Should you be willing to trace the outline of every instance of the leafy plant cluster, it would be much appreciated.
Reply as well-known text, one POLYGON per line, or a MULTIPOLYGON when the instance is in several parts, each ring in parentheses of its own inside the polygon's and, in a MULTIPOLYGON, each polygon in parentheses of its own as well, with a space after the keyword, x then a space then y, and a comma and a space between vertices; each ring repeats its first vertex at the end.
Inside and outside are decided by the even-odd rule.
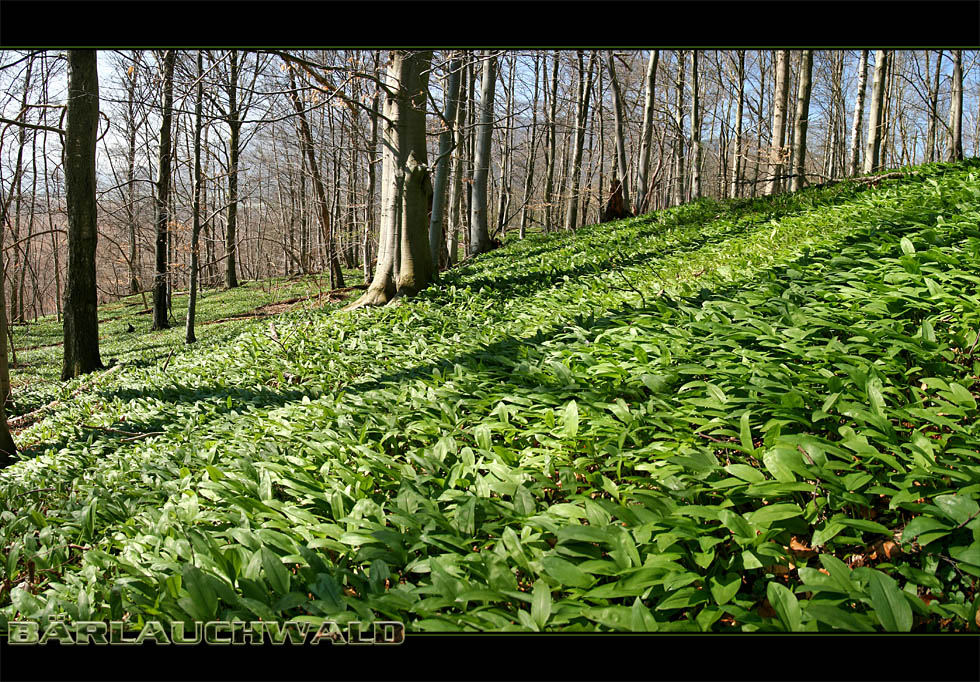
POLYGON ((863 631, 976 631, 980 566, 980 428, 978 424, 980 301, 980 163, 970 162, 910 168, 909 178, 866 189, 847 182, 764 199, 696 203, 575 233, 532 237, 468 262, 407 304, 368 311, 307 310, 253 322, 232 342, 175 354, 168 366, 128 366, 27 431, 39 443, 27 459, 0 475, 0 618, 124 618, 130 621, 228 618, 301 621, 403 619, 410 630, 863 631))

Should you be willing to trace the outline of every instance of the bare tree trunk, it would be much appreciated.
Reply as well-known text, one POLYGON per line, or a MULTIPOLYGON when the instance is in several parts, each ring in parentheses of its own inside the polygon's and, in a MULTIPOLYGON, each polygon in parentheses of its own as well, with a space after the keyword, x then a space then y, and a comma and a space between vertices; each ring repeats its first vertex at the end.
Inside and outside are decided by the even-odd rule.
POLYGON ((784 139, 787 115, 790 54, 788 50, 781 50, 777 52, 776 79, 772 137, 770 147, 770 156, 765 193, 770 196, 780 189, 784 165, 787 154, 784 148, 784 139))
POLYGON ((861 144, 861 131, 864 109, 867 75, 868 50, 862 50, 858 67, 858 85, 854 115, 851 133, 851 139, 850 154, 847 166, 847 176, 853 176, 858 173, 861 144))
MULTIPOLYGON (((368 179, 369 177, 366 217, 362 239, 362 271, 365 284, 370 284, 372 272, 371 265, 371 239, 374 232, 376 180, 376 159, 378 140, 378 119, 381 91, 377 90, 372 100, 371 121, 371 130, 370 147, 368 157, 368 179)), ((379 76, 378 61, 378 55, 375 51, 375 74, 379 76)))
POLYGON ((553 219, 554 211, 552 206, 554 191, 554 176, 557 148, 556 141, 556 110, 558 87, 559 52, 555 51, 553 58, 550 97, 547 134, 546 157, 545 211, 545 233, 553 230, 553 219))
POLYGON ((569 188, 569 202, 567 206, 565 224, 565 230, 575 230, 578 226, 578 219, 579 191, 581 175, 582 155, 584 146, 586 122, 588 115, 588 106, 592 84, 592 76, 595 57, 595 52, 591 51, 587 69, 584 62, 584 51, 578 49, 577 53, 578 67, 578 90, 574 147, 569 188))
POLYGON ((438 271, 439 257, 442 249, 444 232, 443 224, 447 195, 448 181, 454 130, 453 125, 455 120, 459 97, 460 73, 462 66, 458 53, 453 53, 449 63, 449 71, 445 86, 444 127, 439 137, 439 155, 436 161, 436 170, 433 197, 432 211, 429 228, 429 237, 430 253, 434 270, 438 271))
POLYGON ((651 50, 647 68, 643 121, 641 129, 641 138, 637 195, 638 199, 637 213, 642 214, 649 210, 653 190, 649 179, 649 166, 651 153, 656 79, 656 74, 659 58, 659 50, 651 50))
POLYGON ((379 257, 373 280, 366 293, 346 309, 385 304, 394 299, 415 294, 431 282, 434 274, 429 247, 427 211, 433 188, 428 177, 425 132, 425 99, 432 51, 392 50, 386 77, 387 91, 384 104, 382 202, 381 232, 379 257))
POLYGON ((152 330, 160 330, 169 328, 168 312, 170 303, 168 283, 169 259, 169 224, 170 220, 169 207, 171 172, 171 156, 172 152, 171 133, 173 102, 173 76, 176 57, 176 50, 166 50, 163 56, 163 91, 164 97, 160 135, 156 205, 155 273, 153 301, 153 319, 152 330))
POLYGON ((294 71, 291 65, 288 67, 290 80, 290 94, 300 125, 302 144, 308 166, 312 172, 313 185, 317 200, 317 213, 321 228, 321 233, 326 252, 326 265, 330 274, 330 288, 339 288, 344 286, 343 276, 334 246, 330 213, 330 208, 319 166, 316 161, 312 133, 306 117, 305 111, 298 93, 294 71))
POLYGON ((128 74, 127 93, 127 170, 126 179, 128 184, 126 212, 129 236, 130 294, 138 294, 142 289, 139 280, 137 240, 136 183, 135 165, 136 161, 136 139, 137 133, 135 92, 136 88, 137 70, 139 63, 139 51, 134 51, 133 56, 136 63, 131 74, 128 74))
POLYGON ((230 68, 229 77, 226 87, 228 98, 228 107, 229 143, 228 204, 226 231, 226 262, 225 285, 230 289, 239 286, 237 271, 237 254, 238 173, 240 149, 240 123, 237 91, 239 62, 237 49, 229 52, 230 68))
POLYGON ((684 99, 685 61, 685 54, 682 50, 677 52, 678 68, 678 74, 675 83, 676 98, 675 121, 677 138, 674 153, 674 189, 673 204, 678 205, 685 201, 684 155, 684 111, 683 107, 684 99))
MULTIPOLYGON (((613 99, 615 124, 616 159, 619 172, 619 181, 622 194, 622 207, 624 215, 632 215, 629 197, 627 157, 625 146, 625 129, 626 123, 621 91, 615 69, 613 53, 610 49, 607 53, 607 65, 610 77, 610 83, 613 99)), ((584 118, 581 123, 584 130, 585 122, 584 118)))
POLYGON ((742 143, 743 125, 745 68, 745 50, 737 50, 738 64, 736 71, 736 78, 738 94, 737 99, 736 127, 732 165, 732 178, 730 194, 732 198, 739 196, 739 190, 740 172, 742 167, 743 141, 742 143))
POLYGON ((489 51, 484 55, 481 88, 480 117, 478 127, 474 163, 473 196, 471 211, 469 250, 469 255, 473 256, 490 250, 491 246, 488 228, 488 200, 487 185, 490 163, 490 149, 493 127, 494 96, 496 76, 496 56, 489 51))
POLYGON ((812 67, 813 55, 812 50, 803 50, 801 54, 800 71, 797 94, 796 119, 793 141, 794 153, 794 158, 791 182, 791 191, 797 191, 805 185, 805 168, 806 142, 812 78, 812 67))
POLYGON ((701 159, 702 155, 701 140, 701 115, 699 97, 699 77, 698 50, 691 50, 692 60, 692 142, 691 195, 692 200, 700 198, 701 194, 701 159))
POLYGON ((199 243, 201 227, 201 199, 203 179, 201 161, 202 106, 203 98, 203 83, 204 73, 202 52, 198 49, 197 58, 197 98, 195 104, 194 139, 194 179, 192 212, 193 216, 189 291, 185 327, 185 342, 189 344, 196 342, 195 329, 195 321, 198 283, 199 275, 199 243))
MULTIPOLYGON (((13 464, 17 452, 15 444, 10 433, 6 415, 6 406, 10 396, 10 384, 7 343, 8 331, 5 297, 3 287, 5 276, 3 269, 3 259, 0 257, 0 468, 13 464)), ((2 235, 2 225, 0 225, 0 235, 2 235)))
MULTIPOLYGON (((943 50, 939 50, 937 55, 936 62, 934 79, 928 83, 929 109, 927 133, 926 136, 926 161, 930 163, 936 161, 935 145, 936 147, 936 125, 938 121, 938 100, 941 72, 941 66, 943 54, 943 50)), ((929 67, 929 50, 925 50, 927 74, 929 67)))
POLYGON ((877 50, 875 57, 875 67, 869 118, 869 132, 864 165, 864 174, 875 172, 879 167, 879 147, 882 135, 883 102, 886 80, 888 56, 886 50, 877 50))
POLYGON ((953 50, 952 97, 950 112, 950 142, 947 154, 949 161, 963 161, 962 129, 963 105, 963 85, 962 50, 953 50))
POLYGON ((466 140, 465 125, 467 114, 467 69, 463 67, 461 62, 460 73, 459 96, 454 123, 455 148, 453 154, 452 188, 450 193, 449 214, 450 223, 447 248, 450 265, 458 262, 458 254, 460 234, 466 229, 465 210, 462 181, 466 165, 466 140))
POLYGON ((96 50, 68 50, 68 104, 65 128, 65 141, 63 154, 66 184, 68 223, 68 268, 64 310, 64 362, 61 380, 67 380, 103 367, 99 350, 96 270, 97 222, 95 156, 99 111, 99 95, 96 50))
POLYGON ((537 107, 539 94, 540 74, 540 63, 536 54, 534 61, 534 91, 532 102, 532 119, 530 139, 525 171, 525 177, 519 234, 520 239, 524 239, 526 235, 526 230, 531 214, 530 204, 533 181, 537 138, 537 107))

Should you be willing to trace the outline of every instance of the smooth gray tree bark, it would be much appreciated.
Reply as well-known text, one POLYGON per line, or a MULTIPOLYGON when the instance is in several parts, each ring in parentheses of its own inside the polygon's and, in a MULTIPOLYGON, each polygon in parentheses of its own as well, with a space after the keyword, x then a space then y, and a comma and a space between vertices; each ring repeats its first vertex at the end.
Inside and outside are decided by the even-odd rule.
POLYGON ((952 97, 950 109, 950 142, 947 157, 949 161, 963 161, 962 129, 963 107, 963 85, 962 50, 953 50, 952 97))
POLYGON ((439 149, 436 164, 432 209, 429 228, 429 244, 434 271, 438 271, 439 257, 443 242, 443 226, 451 159, 450 155, 453 143, 454 125, 458 103, 462 64, 458 53, 453 53, 449 63, 444 96, 443 129, 439 137, 439 149))
POLYGON ((659 58, 659 50, 651 50, 647 68, 645 82, 645 94, 643 120, 641 128, 641 136, 637 194, 638 199, 637 208, 638 215, 648 211, 653 193, 653 189, 650 185, 649 173, 652 139, 656 77, 659 58))
POLYGON ((195 327, 196 307, 198 291, 201 220, 201 196, 203 189, 203 178, 201 160, 201 146, 204 67, 202 51, 198 50, 197 57, 197 75, 198 81, 195 105, 194 136, 193 148, 194 152, 194 180, 192 206, 192 227, 190 277, 188 297, 188 305, 185 324, 185 342, 189 344, 196 342, 195 327))
POLYGON ((566 230, 575 230, 578 226, 579 189, 581 180, 581 170, 590 95, 592 87, 593 70, 595 58, 595 52, 591 51, 587 68, 584 59, 584 50, 577 50, 578 68, 578 79, 575 135, 568 196, 569 200, 566 209, 566 214, 564 226, 566 230))
POLYGON ((857 174, 859 166, 861 143, 861 132, 864 110, 867 75, 868 50, 862 50, 858 67, 858 84, 853 122, 851 132, 850 154, 847 166, 847 176, 853 176, 857 174))
POLYGON ((790 189, 795 192, 805 185, 805 170, 806 142, 812 80, 812 69, 813 55, 812 50, 803 50, 801 55, 796 107, 796 117, 793 140, 793 165, 790 189))
POLYGON ((483 65, 481 79, 481 96, 474 159, 473 196, 471 208, 469 249, 468 255, 473 256, 490 250, 491 246, 488 225, 488 178, 491 160, 490 154, 493 126, 493 119, 496 73, 496 56, 490 50, 483 55, 483 65))
POLYGON ((787 116, 790 54, 788 50, 781 50, 777 52, 776 73, 776 82, 774 94, 774 105, 773 122, 768 173, 765 189, 766 195, 772 195, 780 189, 784 166, 788 154, 784 142, 787 116))
MULTIPOLYGON (((610 78, 610 85, 612 93, 614 111, 616 154, 616 162, 622 195, 623 211, 628 214, 632 213, 629 197, 628 168, 625 141, 626 135, 625 131, 626 121, 622 94, 615 67, 613 52, 609 50, 606 54, 607 66, 610 78)), ((584 140, 585 120, 581 120, 581 127, 584 140)), ((591 69, 590 71, 590 86, 591 84, 591 69)))
POLYGON ((882 136, 883 120, 883 104, 886 81, 888 55, 886 50, 877 50, 875 57, 875 66, 869 115, 869 130, 863 170, 866 175, 877 170, 879 166, 879 149, 882 136))

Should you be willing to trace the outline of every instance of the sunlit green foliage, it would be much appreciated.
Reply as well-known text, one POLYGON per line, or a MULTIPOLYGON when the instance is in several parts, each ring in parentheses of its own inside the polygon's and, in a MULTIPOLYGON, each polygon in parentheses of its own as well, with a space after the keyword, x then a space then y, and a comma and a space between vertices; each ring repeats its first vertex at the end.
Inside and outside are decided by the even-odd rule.
POLYGON ((299 620, 399 619, 417 630, 898 631, 976 630, 980 568, 980 428, 976 401, 980 388, 980 163, 915 168, 910 178, 867 189, 847 183, 764 199, 720 203, 703 201, 640 218, 512 243, 444 275, 441 284, 398 306, 350 312, 310 310, 252 322, 233 341, 175 353, 167 366, 134 362, 23 433, 39 443, 0 477, 0 614, 42 619, 59 613, 78 618, 299 620))

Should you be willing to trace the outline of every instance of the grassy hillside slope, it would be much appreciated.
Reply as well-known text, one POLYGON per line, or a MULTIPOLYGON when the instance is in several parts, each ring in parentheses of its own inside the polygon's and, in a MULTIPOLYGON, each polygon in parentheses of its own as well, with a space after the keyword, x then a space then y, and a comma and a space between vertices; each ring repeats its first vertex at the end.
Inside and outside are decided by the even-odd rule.
POLYGON ((980 430, 977 406, 980 366, 980 163, 917 167, 908 178, 869 189, 849 183, 756 200, 702 201, 626 221, 524 240, 466 263, 409 303, 368 311, 304 310, 246 323, 234 340, 174 354, 167 363, 125 365, 20 434, 25 460, 0 474, 0 616, 153 619, 404 620, 410 630, 625 630, 674 631, 975 630, 980 570, 980 430))

